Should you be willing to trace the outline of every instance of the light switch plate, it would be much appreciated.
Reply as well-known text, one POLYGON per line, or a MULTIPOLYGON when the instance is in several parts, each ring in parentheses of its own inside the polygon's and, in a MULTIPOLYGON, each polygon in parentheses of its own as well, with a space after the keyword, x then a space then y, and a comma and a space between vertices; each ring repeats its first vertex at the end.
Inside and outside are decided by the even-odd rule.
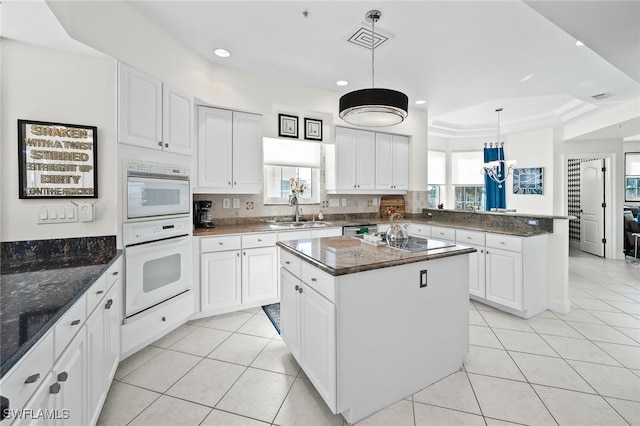
POLYGON ((233 199, 233 208, 236 209, 240 208, 240 200, 238 199, 233 199))
POLYGON ((347 207, 347 200, 346 198, 342 198, 341 201, 342 208, 343 207, 347 207))
POLYGON ((227 198, 223 199, 223 209, 227 209, 230 208, 230 199, 225 199, 227 198))
POLYGON ((67 223, 78 222, 77 209, 75 205, 54 205, 52 206, 39 206, 37 213, 37 223, 40 224, 67 223))

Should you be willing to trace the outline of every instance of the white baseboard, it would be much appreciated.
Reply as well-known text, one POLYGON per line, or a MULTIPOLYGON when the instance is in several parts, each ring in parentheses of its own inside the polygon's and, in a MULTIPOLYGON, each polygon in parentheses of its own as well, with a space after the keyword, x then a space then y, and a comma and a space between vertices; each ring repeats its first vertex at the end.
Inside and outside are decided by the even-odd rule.
POLYGON ((549 299, 548 304, 548 309, 554 312, 562 314, 566 314, 570 313, 571 309, 571 305, 570 301, 555 300, 549 299))

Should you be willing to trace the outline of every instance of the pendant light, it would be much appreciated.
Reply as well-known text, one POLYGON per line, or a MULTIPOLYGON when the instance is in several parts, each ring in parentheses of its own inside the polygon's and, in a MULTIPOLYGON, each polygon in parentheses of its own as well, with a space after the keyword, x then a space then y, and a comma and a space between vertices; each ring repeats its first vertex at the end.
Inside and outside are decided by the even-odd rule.
POLYGON ((371 37, 372 71, 372 88, 353 91, 342 96, 339 101, 339 116, 346 122, 355 126, 378 127, 395 125, 403 121, 408 116, 408 98, 404 93, 390 89, 375 88, 374 70, 375 58, 375 23, 381 18, 381 12, 377 10, 371 10, 365 15, 365 19, 372 24, 371 37))

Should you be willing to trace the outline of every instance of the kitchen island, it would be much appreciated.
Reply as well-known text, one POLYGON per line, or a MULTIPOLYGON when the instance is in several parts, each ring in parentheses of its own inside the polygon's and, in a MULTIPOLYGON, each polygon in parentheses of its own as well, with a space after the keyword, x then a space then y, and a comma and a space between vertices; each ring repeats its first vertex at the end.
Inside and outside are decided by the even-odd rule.
POLYGON ((371 246, 349 236, 279 242, 281 285, 281 322, 282 338, 332 412, 339 413, 352 424, 406 397, 460 369, 464 356, 468 350, 469 256, 475 249, 457 245, 428 251, 408 252, 386 246, 371 246))

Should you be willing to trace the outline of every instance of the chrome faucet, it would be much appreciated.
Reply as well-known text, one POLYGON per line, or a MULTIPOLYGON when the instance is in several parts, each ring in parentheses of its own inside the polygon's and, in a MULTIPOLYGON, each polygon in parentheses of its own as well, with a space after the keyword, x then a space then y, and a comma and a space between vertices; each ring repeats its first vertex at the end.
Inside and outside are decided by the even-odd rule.
POLYGON ((290 207, 295 205, 296 209, 295 210, 295 222, 299 222, 300 220, 300 213, 297 196, 295 194, 291 194, 289 199, 289 203, 290 207))

